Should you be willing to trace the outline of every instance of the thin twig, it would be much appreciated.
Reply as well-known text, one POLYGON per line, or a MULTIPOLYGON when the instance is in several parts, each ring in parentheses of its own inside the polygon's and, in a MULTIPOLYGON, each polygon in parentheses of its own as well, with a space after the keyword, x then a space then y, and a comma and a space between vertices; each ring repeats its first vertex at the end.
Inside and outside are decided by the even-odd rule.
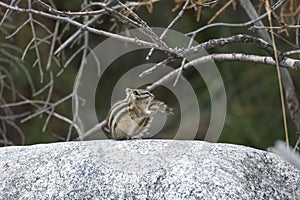
MULTIPOLYGON (((299 28, 296 28, 295 35, 296 46, 299 48, 299 28)), ((300 14, 299 12, 297 19, 297 25, 299 25, 300 23, 300 14)))
MULTIPOLYGON (((215 23, 209 24, 198 29, 194 31, 188 33, 185 35, 194 35, 199 33, 209 28, 221 26, 228 27, 248 27, 252 25, 266 17, 267 17, 267 13, 265 13, 260 16, 252 20, 248 21, 244 23, 239 23, 235 24, 231 23, 215 23)), ((272 5, 272 9, 275 10, 280 7, 282 2, 277 2, 273 7, 272 5)))
POLYGON ((35 113, 21 120, 21 123, 23 123, 43 113, 44 112, 45 112, 51 109, 68 100, 73 97, 73 93, 72 93, 68 95, 54 103, 53 103, 49 106, 47 108, 41 109, 35 113))
POLYGON ((300 50, 291 50, 293 51, 284 52, 283 55, 286 56, 292 55, 295 54, 300 54, 300 50))
MULTIPOLYGON (((33 42, 35 49, 35 51, 38 63, 38 67, 40 72, 40 82, 43 83, 43 79, 44 75, 42 67, 41 59, 39 50, 38 45, 36 39, 37 39, 36 32, 33 19, 32 13, 28 13, 29 19, 30 20, 29 23, 31 27, 32 36, 34 41, 33 42)), ((31 9, 31 0, 28 0, 28 8, 31 9)))
MULTIPOLYGON (((264 40, 253 36, 241 34, 237 34, 239 35, 234 35, 229 37, 209 40, 200 44, 184 50, 185 52, 181 53, 185 56, 187 56, 195 53, 203 49, 207 50, 212 48, 221 47, 228 44, 239 43, 252 43, 258 46, 266 51, 270 56, 274 56, 274 51, 273 47, 269 43, 264 40)), ((282 57, 282 53, 277 50, 277 54, 282 57)))
MULTIPOLYGON (((0 26, 2 26, 4 21, 5 21, 5 18, 6 20, 11 12, 11 10, 9 9, 7 9, 4 14, 2 20, 0 22, 0 26)), ((16 3, 15 0, 12 0, 10 5, 13 6, 13 5, 17 5, 18 4, 20 0, 18 0, 16 3)))
MULTIPOLYGON (((54 55, 58 54, 60 52, 68 45, 78 37, 82 32, 81 30, 77 30, 77 31, 65 40, 54 53, 54 55)), ((86 25, 89 25, 95 22, 100 16, 94 16, 93 18, 88 21, 86 25)))
MULTIPOLYGON (((72 129, 74 123, 75 124, 79 119, 79 97, 78 93, 79 85, 80 87, 79 81, 75 81, 75 84, 73 88, 73 95, 74 93, 73 100, 73 105, 74 103, 73 110, 73 123, 70 127, 69 130, 66 140, 67 141, 69 141, 71 137, 72 129)), ((83 51, 82 55, 81 62, 78 73, 77 74, 77 79, 79 79, 83 76, 83 72, 86 66, 86 59, 88 54, 89 44, 89 33, 90 32, 86 31, 84 33, 84 38, 83 51)), ((87 23, 89 20, 88 16, 85 16, 84 19, 84 23, 87 23)), ((88 1, 84 0, 84 5, 86 5, 88 1)), ((80 132, 76 134, 80 135, 79 136, 83 134, 80 132)))
MULTIPOLYGON (((158 38, 161 40, 163 40, 168 31, 179 19, 180 18, 183 16, 184 11, 189 3, 189 0, 186 0, 185 4, 184 5, 178 14, 171 22, 165 30, 164 28, 164 30, 160 37, 158 38)), ((146 60, 149 60, 154 50, 154 48, 151 48, 147 56, 146 55, 146 60)))
POLYGON ((150 74, 160 66, 166 65, 168 63, 175 60, 173 57, 170 57, 156 64, 152 67, 142 72, 142 73, 138 76, 142 78, 150 74))
POLYGON ((135 13, 119 0, 116 0, 119 4, 125 8, 134 18, 134 19, 138 21, 144 29, 140 29, 145 35, 149 36, 152 41, 159 47, 166 49, 169 49, 168 45, 156 35, 157 34, 153 32, 152 28, 148 26, 146 22, 143 20, 135 13))
POLYGON ((225 5, 215 13, 215 15, 206 23, 209 24, 217 18, 227 7, 235 1, 236 0, 231 0, 227 1, 225 5))
POLYGON ((28 24, 30 20, 29 18, 19 26, 14 32, 9 35, 5 37, 5 39, 9 39, 16 35, 26 24, 27 26, 27 22, 28 24))
POLYGON ((52 35, 52 40, 49 52, 48 60, 47 62, 46 69, 49 70, 51 65, 51 61, 53 57, 54 53, 54 47, 57 39, 58 33, 60 23, 61 22, 57 21, 56 22, 53 34, 52 35))
MULTIPOLYGON (((37 105, 39 104, 44 105, 46 104, 45 101, 39 100, 30 100, 28 99, 17 91, 16 92, 19 98, 21 98, 23 101, 12 103, 7 103, 0 105, 0 108, 4 108, 8 107, 26 105, 24 104, 29 104, 41 110, 42 108, 42 106, 37 105)), ((62 115, 58 113, 53 113, 53 116, 69 124, 74 124, 73 125, 76 130, 78 134, 79 133, 82 132, 81 131, 79 127, 75 124, 72 123, 74 122, 73 121, 62 115)), ((69 95, 65 98, 55 103, 49 103, 48 105, 50 110, 56 107, 57 106, 64 101, 73 96, 71 95, 73 94, 69 95)), ((48 110, 46 109, 45 108, 43 112, 50 114, 52 113, 48 110)), ((5 84, 6 87, 10 89, 11 89, 9 85, 5 84)), ((40 112, 38 115, 41 114, 40 112)))
POLYGON ((80 48, 75 51, 77 52, 74 52, 72 56, 67 60, 62 69, 58 72, 56 76, 60 76, 72 61, 75 57, 76 59, 76 57, 84 48, 82 45, 80 48))
POLYGON ((103 128, 106 123, 106 120, 104 120, 99 123, 95 125, 95 126, 88 130, 84 133, 75 139, 76 140, 82 140, 90 135, 96 131, 101 130, 102 126, 103 128))
POLYGON ((0 1, 0 6, 19 12, 30 13, 35 14, 46 17, 51 19, 58 20, 71 24, 78 27, 83 30, 86 30, 90 32, 95 34, 113 38, 121 41, 136 44, 143 47, 151 48, 153 47, 159 49, 163 51, 169 51, 172 53, 177 53, 172 51, 174 50, 167 48, 167 50, 164 46, 160 46, 154 43, 149 42, 141 40, 140 39, 127 37, 119 34, 116 34, 102 30, 90 27, 79 22, 73 20, 68 17, 63 17, 46 13, 42 11, 38 11, 34 9, 30 8, 27 9, 16 7, 11 6, 0 1))
POLYGON ((280 61, 278 57, 276 44, 274 35, 272 29, 272 22, 271 11, 269 3, 269 0, 267 0, 265 1, 266 5, 266 9, 268 14, 268 19, 270 26, 272 42, 273 47, 277 73, 278 77, 279 88, 280 92, 281 102, 282 111, 284 127, 286 143, 287 146, 289 146, 289 142, 288 129, 286 117, 285 104, 284 94, 283 90, 281 74, 279 66, 279 63, 280 61))
MULTIPOLYGON (((294 84, 288 70, 284 68, 281 68, 282 77, 282 81, 284 88, 285 96, 289 111, 291 119, 293 120, 294 124, 296 127, 296 136, 299 137, 300 127, 300 115, 299 102, 296 93, 294 84)), ((255 8, 250 0, 239 0, 239 1, 241 5, 244 9, 248 16, 252 19, 256 19, 258 16, 257 12, 256 12, 255 8)), ((258 32, 259 36, 269 43, 272 43, 271 37, 265 29, 258 29, 258 32)), ((286 2, 288 1, 285 0, 280 0, 276 2, 274 6, 277 5, 281 5, 286 2)), ((262 21, 258 21, 257 23, 258 25, 262 26, 264 25, 262 21)), ((272 10, 276 9, 272 5, 272 10)), ((274 34, 273 30, 272 33, 274 34)))
MULTIPOLYGON (((181 65, 178 72, 177 76, 173 84, 174 88, 176 86, 177 82, 178 82, 181 75, 182 75, 182 71, 186 62, 187 58, 185 56, 182 60, 181 65)), ((193 35, 190 39, 187 49, 188 49, 192 46, 194 39, 195 35, 193 35)))
POLYGON ((277 26, 272 27, 270 26, 260 26, 254 25, 250 28, 253 29, 299 29, 300 27, 300 25, 293 25, 277 26))

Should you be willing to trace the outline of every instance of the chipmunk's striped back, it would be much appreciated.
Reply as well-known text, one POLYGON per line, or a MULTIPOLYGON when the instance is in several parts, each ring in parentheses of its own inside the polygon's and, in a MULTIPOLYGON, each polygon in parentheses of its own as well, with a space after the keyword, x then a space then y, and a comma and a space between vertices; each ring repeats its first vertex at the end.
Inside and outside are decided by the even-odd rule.
POLYGON ((118 139, 123 139, 140 138, 144 136, 149 128, 152 122, 153 116, 156 112, 160 112, 164 113, 172 110, 164 103, 160 101, 154 100, 154 95, 149 92, 149 91, 141 89, 128 89, 127 87, 126 91, 127 97, 123 100, 119 101, 112 106, 106 119, 106 127, 103 129, 106 133, 109 138, 118 139))

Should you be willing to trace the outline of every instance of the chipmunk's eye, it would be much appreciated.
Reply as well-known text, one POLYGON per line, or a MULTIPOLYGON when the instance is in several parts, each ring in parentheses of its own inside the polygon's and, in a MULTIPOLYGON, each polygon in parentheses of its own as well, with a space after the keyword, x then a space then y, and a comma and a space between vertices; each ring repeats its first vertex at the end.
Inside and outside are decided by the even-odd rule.
POLYGON ((139 93, 138 92, 134 90, 133 93, 135 95, 139 95, 139 93))

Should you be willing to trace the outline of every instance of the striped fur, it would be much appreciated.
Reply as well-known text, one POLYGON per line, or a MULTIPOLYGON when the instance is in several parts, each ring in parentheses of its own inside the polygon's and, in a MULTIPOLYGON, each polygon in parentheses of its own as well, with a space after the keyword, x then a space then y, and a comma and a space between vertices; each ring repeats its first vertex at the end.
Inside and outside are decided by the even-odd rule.
POLYGON ((110 110, 106 119, 107 124, 103 129, 107 136, 112 139, 126 139, 141 138, 146 135, 149 128, 153 119, 153 115, 158 112, 166 113, 173 110, 162 101, 154 100, 154 95, 149 92, 149 91, 141 89, 132 89, 126 88, 126 99, 122 100, 115 103, 110 110))

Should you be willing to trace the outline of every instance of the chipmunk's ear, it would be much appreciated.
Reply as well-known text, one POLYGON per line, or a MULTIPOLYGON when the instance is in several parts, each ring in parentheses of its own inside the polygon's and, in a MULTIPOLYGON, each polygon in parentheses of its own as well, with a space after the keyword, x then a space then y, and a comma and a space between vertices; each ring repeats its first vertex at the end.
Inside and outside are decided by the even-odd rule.
POLYGON ((129 88, 125 88, 127 89, 125 90, 127 95, 129 95, 132 91, 133 90, 129 88))

